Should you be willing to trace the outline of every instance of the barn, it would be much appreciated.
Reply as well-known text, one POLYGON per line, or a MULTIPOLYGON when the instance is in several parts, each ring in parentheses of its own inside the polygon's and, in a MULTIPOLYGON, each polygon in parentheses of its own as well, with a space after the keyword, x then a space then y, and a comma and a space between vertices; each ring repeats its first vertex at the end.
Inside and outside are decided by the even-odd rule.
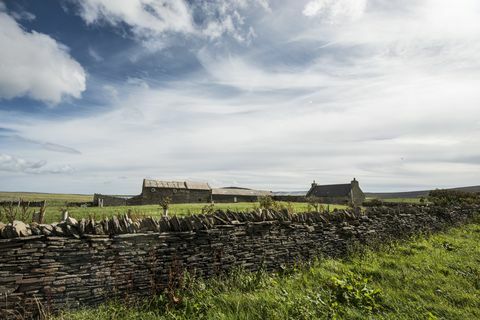
POLYGON ((185 181, 169 181, 159 180, 143 179, 142 192, 138 199, 141 204, 159 204, 161 200, 167 197, 171 198, 171 203, 210 203, 212 190, 208 183, 185 181))
POLYGON ((361 205, 365 200, 365 195, 361 189, 358 181, 354 178, 351 183, 345 184, 319 185, 313 182, 310 189, 305 197, 315 197, 319 198, 322 203, 339 204, 351 204, 355 206, 361 205))
POLYGON ((226 187, 224 188, 220 188, 212 189, 212 198, 213 202, 218 203, 226 203, 249 202, 257 202, 259 197, 264 196, 271 196, 274 194, 269 191, 255 190, 246 188, 234 187, 226 187))

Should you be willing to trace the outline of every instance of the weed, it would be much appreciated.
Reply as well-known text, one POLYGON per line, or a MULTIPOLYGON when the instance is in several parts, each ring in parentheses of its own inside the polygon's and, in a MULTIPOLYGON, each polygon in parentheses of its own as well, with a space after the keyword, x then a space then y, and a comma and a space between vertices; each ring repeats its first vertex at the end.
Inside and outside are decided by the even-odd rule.
POLYGON ((352 272, 348 272, 345 277, 341 278, 336 277, 332 277, 330 286, 334 298, 331 303, 331 308, 336 309, 340 304, 355 307, 367 312, 367 313, 371 313, 379 311, 382 309, 381 300, 381 290, 370 288, 369 284, 370 280, 369 278, 364 278, 352 272))

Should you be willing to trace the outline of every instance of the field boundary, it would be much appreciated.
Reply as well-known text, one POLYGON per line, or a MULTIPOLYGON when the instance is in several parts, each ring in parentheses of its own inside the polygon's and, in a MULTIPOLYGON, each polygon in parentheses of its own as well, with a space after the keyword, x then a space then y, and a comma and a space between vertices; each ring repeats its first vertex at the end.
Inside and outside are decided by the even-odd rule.
POLYGON ((157 220, 150 218, 134 221, 126 217, 97 221, 83 219, 79 222, 70 218, 60 224, 40 225, 26 225, 19 221, 0 227, 0 273, 0 314, 1 318, 31 317, 42 311, 52 312, 64 308, 75 308, 81 306, 94 306, 114 297, 123 298, 147 296, 176 285, 186 271, 201 277, 208 277, 240 267, 253 272, 262 268, 268 271, 277 271, 295 263, 313 259, 319 256, 342 257, 348 254, 352 247, 405 238, 414 234, 434 232, 469 222, 478 214, 480 206, 446 207, 404 205, 393 208, 381 207, 369 208, 366 212, 341 210, 331 214, 312 213, 290 214, 285 211, 278 212, 266 211, 249 213, 222 211, 209 215, 195 215, 188 217, 168 217, 157 220))

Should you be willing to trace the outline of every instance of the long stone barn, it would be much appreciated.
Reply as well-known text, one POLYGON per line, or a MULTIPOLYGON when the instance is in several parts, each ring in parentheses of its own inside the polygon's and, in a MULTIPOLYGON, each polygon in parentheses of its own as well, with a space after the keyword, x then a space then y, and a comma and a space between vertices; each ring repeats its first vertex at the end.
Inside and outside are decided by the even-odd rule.
POLYGON ((126 202, 130 204, 158 204, 167 197, 171 199, 171 203, 210 203, 211 199, 212 189, 208 183, 185 181, 169 181, 145 179, 144 178, 142 188, 142 193, 138 196, 131 198, 126 202))
MULTIPOLYGON (((256 190, 245 188, 236 187, 216 188, 211 188, 209 184, 204 182, 178 181, 171 181, 144 179, 142 187, 142 193, 139 195, 126 200, 126 205, 135 205, 158 204, 166 197, 170 198, 171 203, 225 203, 248 202, 256 202, 262 196, 271 196, 274 194, 270 191, 256 190)), ((105 198, 105 203, 109 199, 105 198)))

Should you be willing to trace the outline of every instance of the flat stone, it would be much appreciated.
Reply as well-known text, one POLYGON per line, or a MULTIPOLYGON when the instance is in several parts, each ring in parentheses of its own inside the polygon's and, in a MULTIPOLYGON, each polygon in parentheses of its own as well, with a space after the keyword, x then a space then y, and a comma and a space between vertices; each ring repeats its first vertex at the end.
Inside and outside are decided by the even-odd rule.
POLYGON ((77 227, 78 225, 78 221, 74 218, 69 216, 65 221, 66 224, 70 226, 77 227))
POLYGON ((1 222, 0 223, 0 237, 2 233, 2 232, 6 225, 7 224, 5 224, 1 222))

